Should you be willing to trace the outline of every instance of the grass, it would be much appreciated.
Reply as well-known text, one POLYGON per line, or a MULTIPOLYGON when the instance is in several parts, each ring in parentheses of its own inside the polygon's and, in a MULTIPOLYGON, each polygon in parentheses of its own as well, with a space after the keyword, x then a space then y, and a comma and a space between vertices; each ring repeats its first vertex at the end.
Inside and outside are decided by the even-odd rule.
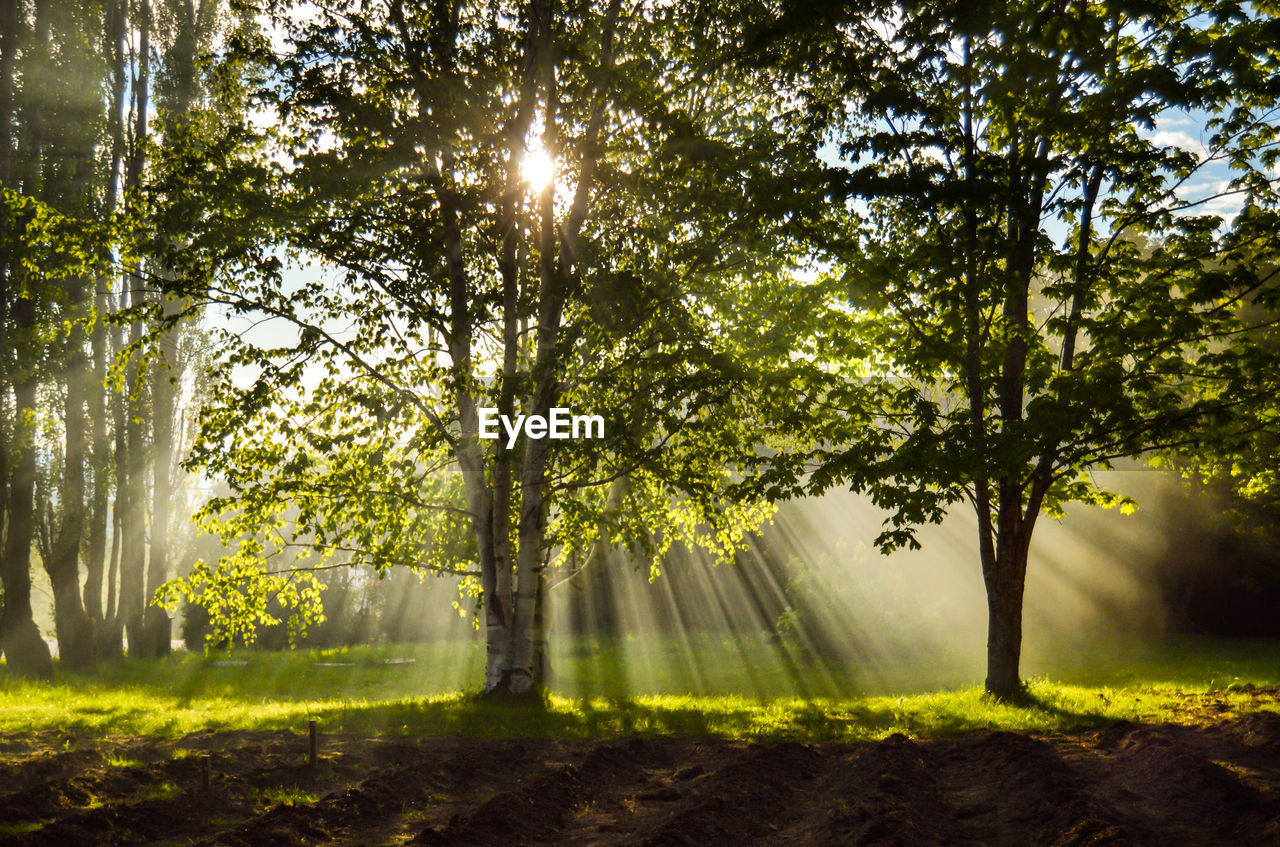
POLYGON ((42 829, 45 825, 47 821, 40 820, 36 821, 27 821, 3 824, 0 824, 0 837, 15 837, 28 834, 42 829))
POLYGON ((138 760, 128 758, 123 756, 113 755, 109 755, 106 759, 107 766, 113 768, 135 768, 143 766, 138 760))
POLYGON ((1030 705, 1012 706, 991 701, 976 686, 897 695, 883 693, 810 697, 773 696, 729 690, 576 697, 552 693, 540 703, 518 706, 488 702, 445 685, 458 666, 457 653, 442 644, 281 653, 242 651, 230 657, 180 654, 161 661, 124 661, 89 675, 61 674, 55 683, 0 681, 0 732, 176 736, 203 730, 305 730, 307 718, 315 717, 326 733, 590 738, 634 734, 711 735, 737 739, 864 740, 900 732, 917 736, 937 736, 990 728, 1039 731, 1065 730, 1117 721, 1190 722, 1259 710, 1280 711, 1280 643, 1191 641, 1140 652, 1112 665, 1062 669, 1052 680, 1042 676, 1029 681, 1030 705))
POLYGON ((182 791, 178 786, 170 782, 165 781, 146 785, 140 788, 132 797, 131 802, 141 802, 165 800, 179 795, 182 791))
POLYGON ((285 805, 289 806, 313 804, 319 800, 318 795, 307 792, 295 786, 278 786, 264 789, 259 792, 257 799, 260 806, 266 806, 285 805))

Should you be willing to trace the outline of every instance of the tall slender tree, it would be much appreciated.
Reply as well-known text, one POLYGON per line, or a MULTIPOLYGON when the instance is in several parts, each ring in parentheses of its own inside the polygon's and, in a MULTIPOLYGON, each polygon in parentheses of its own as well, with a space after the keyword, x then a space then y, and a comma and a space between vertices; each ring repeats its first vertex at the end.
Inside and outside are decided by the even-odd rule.
MULTIPOLYGON (((99 624, 98 639, 100 647, 110 640, 109 620, 114 610, 104 605, 103 591, 107 580, 109 503, 114 465, 110 436, 112 430, 110 396, 106 390, 110 351, 107 319, 112 286, 110 273, 101 273, 94 280, 94 319, 91 331, 92 374, 89 400, 92 482, 85 553, 87 577, 84 588, 86 613, 99 624)), ((125 150, 124 115, 126 99, 126 8, 124 0, 107 0, 102 7, 102 54, 105 59, 106 105, 105 172, 101 206, 102 218, 114 219, 120 206, 121 174, 125 150)))
MULTIPOLYGON (((184 333, 188 331, 191 322, 174 320, 181 310, 173 298, 157 288, 154 303, 162 329, 155 342, 160 352, 150 370, 152 453, 152 494, 146 586, 145 641, 141 648, 151 655, 167 655, 171 641, 171 622, 164 609, 150 600, 171 576, 173 528, 178 445, 175 438, 177 388, 183 377, 182 361, 178 354, 184 333)), ((190 138, 192 113, 201 97, 201 79, 198 63, 208 51, 220 20, 222 3, 218 0, 168 0, 161 4, 159 19, 164 46, 156 87, 156 102, 165 122, 160 131, 166 144, 181 144, 190 138)), ((180 244, 178 234, 164 233, 180 244)))
MULTIPOLYGON (((0 64, 0 118, 4 119, 0 127, 0 165, 5 179, 3 297, 6 345, 5 394, 12 392, 12 413, 4 464, 8 471, 6 496, 7 516, 0 574, 4 583, 5 605, 0 630, 9 667, 22 675, 51 676, 52 658, 34 621, 30 598, 31 554, 35 531, 36 436, 38 365, 41 353, 37 332, 37 283, 26 260, 33 206, 24 196, 35 188, 34 168, 39 164, 40 115, 23 96, 29 87, 17 88, 19 75, 27 83, 33 43, 40 44, 44 19, 31 28, 17 2, 5 4, 0 47, 5 52, 0 64)), ((48 11, 38 6, 37 17, 48 11)))
POLYGON ((93 660, 93 630, 82 603, 79 580, 79 555, 85 515, 86 407, 89 374, 84 323, 90 312, 86 283, 96 271, 105 230, 96 218, 95 147, 101 103, 93 86, 101 71, 95 46, 97 3, 86 0, 74 3, 39 2, 7 10, 5 158, 7 175, 5 249, 6 298, 5 392, 13 391, 12 429, 6 434, 13 470, 6 496, 8 516, 4 545, 10 666, 24 673, 47 674, 51 669, 48 651, 34 625, 29 594, 31 555, 35 541, 53 587, 55 624, 64 662, 83 667, 93 660), (41 397, 53 398, 46 409, 41 397))
MULTIPOLYGON (((80 580, 80 556, 86 520, 86 469, 89 461, 86 406, 90 373, 84 326, 90 314, 88 297, 89 269, 82 273, 73 272, 62 282, 61 310, 68 318, 65 342, 57 352, 61 360, 57 381, 62 383, 63 397, 61 420, 63 432, 62 477, 56 530, 51 526, 52 543, 43 563, 53 588, 55 626, 62 663, 72 667, 86 667, 94 661, 94 632, 82 600, 80 580)), ((86 222, 95 218, 98 169, 94 167, 102 107, 99 84, 102 70, 97 38, 99 23, 96 3, 61 4, 50 15, 45 75, 41 82, 48 121, 56 131, 45 153, 45 183, 43 188, 49 203, 65 214, 86 222)))

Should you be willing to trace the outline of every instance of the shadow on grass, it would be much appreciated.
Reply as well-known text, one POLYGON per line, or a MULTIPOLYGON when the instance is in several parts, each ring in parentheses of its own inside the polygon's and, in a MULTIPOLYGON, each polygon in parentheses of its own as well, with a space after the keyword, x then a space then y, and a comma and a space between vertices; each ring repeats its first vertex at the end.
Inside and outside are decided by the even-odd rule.
POLYGON ((679 736, 714 737, 758 741, 852 741, 876 739, 895 732, 932 736, 950 735, 999 727, 1044 729, 1104 723, 1109 719, 1100 714, 1076 714, 1051 704, 1029 706, 1011 720, 1008 713, 995 717, 982 707, 978 692, 967 692, 952 702, 952 708, 904 705, 891 702, 804 700, 754 702, 737 698, 600 698, 580 701, 557 698, 531 703, 495 702, 473 696, 374 704, 367 706, 337 704, 321 706, 314 715, 334 731, 439 736, 562 738, 601 738, 625 736, 679 736))
POLYGON ((746 726, 751 719, 748 709, 722 709, 714 715, 695 705, 668 707, 649 705, 626 699, 538 702, 493 702, 471 694, 455 697, 373 704, 367 707, 338 704, 321 706, 315 713, 321 724, 350 732, 388 732, 409 735, 554 738, 591 738, 633 735, 726 735, 724 724, 746 726))
POLYGON ((1093 728, 1113 724, 1123 719, 1108 715, 1096 710, 1074 710, 1053 702, 1048 698, 1027 689, 1018 706, 1025 709, 1034 709, 1052 716, 1066 727, 1084 729, 1093 728))
POLYGON ((669 735, 753 740, 846 741, 873 740, 897 732, 929 738, 990 729, 1049 731, 1093 727, 1117 720, 1118 715, 1064 705, 1051 690, 1019 707, 991 701, 977 689, 894 698, 760 700, 735 696, 667 695, 574 699, 554 695, 527 701, 501 701, 460 692, 423 698, 346 697, 303 700, 228 695, 221 687, 201 697, 185 686, 103 685, 82 686, 24 684, 0 687, 0 698, 7 700, 0 729, 17 732, 44 729, 75 733, 179 736, 198 731, 305 731, 308 719, 317 718, 323 731, 336 733, 505 738, 598 738, 669 735))
MULTIPOLYGON (((180 736, 199 731, 305 731, 307 718, 319 718, 323 732, 417 736, 573 738, 676 735, 752 740, 848 741, 873 740, 898 732, 922 738, 994 729, 1051 732, 1091 728, 1123 720, 1138 722, 1181 722, 1195 719, 1205 689, 1167 686, 1085 687, 1037 677, 1029 682, 1026 701, 1015 706, 985 698, 978 687, 893 696, 752 696, 725 690, 696 694, 624 692, 627 675, 598 674, 584 696, 553 694, 532 703, 496 702, 450 688, 450 681, 469 669, 450 674, 443 664, 444 648, 361 648, 286 654, 245 651, 233 662, 221 656, 181 655, 159 661, 132 659, 100 666, 93 674, 60 673, 53 684, 10 680, 0 667, 0 732, 64 731, 69 733, 180 736)), ((1269 685, 1260 695, 1242 682, 1215 693, 1215 703, 1242 712, 1276 704, 1274 654, 1257 649, 1254 663, 1229 665, 1231 681, 1261 679, 1269 685)))

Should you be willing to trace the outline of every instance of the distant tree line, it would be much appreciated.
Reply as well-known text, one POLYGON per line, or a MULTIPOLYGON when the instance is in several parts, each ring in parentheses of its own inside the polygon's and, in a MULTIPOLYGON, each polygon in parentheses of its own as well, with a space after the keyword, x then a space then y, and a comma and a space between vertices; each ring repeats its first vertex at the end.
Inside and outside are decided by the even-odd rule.
POLYGON ((226 24, 226 10, 215 0, 7 0, 0 8, 0 342, 0 572, 5 596, 0 638, 9 668, 25 675, 49 676, 51 655, 34 622, 30 585, 33 559, 46 571, 53 591, 55 628, 61 662, 70 668, 88 668, 98 657, 121 656, 126 632, 131 654, 159 656, 170 650, 170 619, 149 598, 171 575, 189 528, 179 453, 192 434, 202 360, 208 355, 193 322, 164 320, 177 311, 152 282, 160 267, 145 248, 150 206, 164 200, 148 193, 147 177, 206 99, 200 58, 226 24))

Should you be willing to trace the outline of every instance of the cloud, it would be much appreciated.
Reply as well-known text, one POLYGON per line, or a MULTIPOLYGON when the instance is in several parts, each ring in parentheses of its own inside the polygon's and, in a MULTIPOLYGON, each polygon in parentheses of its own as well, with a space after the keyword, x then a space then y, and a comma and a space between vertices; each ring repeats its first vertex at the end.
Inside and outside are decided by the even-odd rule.
POLYGON ((1201 155, 1207 154, 1207 149, 1203 143, 1186 132, 1179 130, 1168 130, 1162 129, 1150 134, 1149 139, 1152 143, 1162 147, 1174 147, 1201 155))
POLYGON ((1189 114, 1184 112, 1174 112, 1165 114, 1160 116, 1157 122, 1158 127, 1162 128, 1193 128, 1201 126, 1202 122, 1197 120, 1189 114))

